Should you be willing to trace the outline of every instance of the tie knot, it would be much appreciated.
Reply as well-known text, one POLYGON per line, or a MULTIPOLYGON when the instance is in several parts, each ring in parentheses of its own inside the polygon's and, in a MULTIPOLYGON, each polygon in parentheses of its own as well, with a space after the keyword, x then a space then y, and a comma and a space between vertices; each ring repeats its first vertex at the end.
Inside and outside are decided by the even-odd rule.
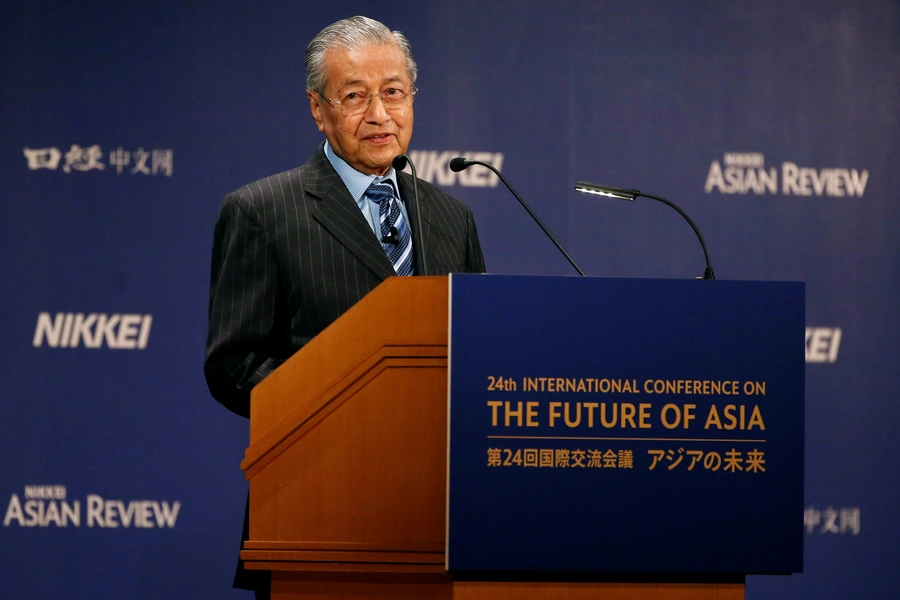
POLYGON ((394 197, 394 191, 390 180, 376 180, 367 188, 366 195, 375 202, 379 204, 384 200, 389 200, 394 197))

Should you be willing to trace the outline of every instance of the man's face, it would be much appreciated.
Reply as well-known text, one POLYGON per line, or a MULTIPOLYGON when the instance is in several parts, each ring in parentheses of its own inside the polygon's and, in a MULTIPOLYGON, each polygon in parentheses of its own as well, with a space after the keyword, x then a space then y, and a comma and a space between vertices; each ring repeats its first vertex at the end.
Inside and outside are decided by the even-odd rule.
MULTIPOLYGON (((312 115, 320 132, 325 134, 333 150, 351 166, 363 173, 385 175, 393 158, 406 152, 413 128, 412 96, 402 105, 387 110, 379 97, 373 98, 364 113, 348 116, 342 114, 341 106, 327 101, 312 91, 308 91, 312 115)), ((332 49, 327 52, 325 62, 327 77, 325 95, 332 100, 342 100, 349 94, 371 95, 396 87, 411 92, 405 55, 396 44, 374 44, 355 49, 332 49)))

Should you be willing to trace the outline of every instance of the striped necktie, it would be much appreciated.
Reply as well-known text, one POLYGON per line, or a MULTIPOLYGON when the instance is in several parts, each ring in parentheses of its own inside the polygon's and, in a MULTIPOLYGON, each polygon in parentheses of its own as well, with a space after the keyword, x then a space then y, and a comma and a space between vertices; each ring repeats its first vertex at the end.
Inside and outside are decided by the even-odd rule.
POLYGON ((382 246, 398 275, 411 275, 413 271, 413 254, 410 230, 399 207, 399 202, 395 194, 392 182, 388 179, 377 178, 366 191, 366 196, 379 205, 379 216, 382 246))

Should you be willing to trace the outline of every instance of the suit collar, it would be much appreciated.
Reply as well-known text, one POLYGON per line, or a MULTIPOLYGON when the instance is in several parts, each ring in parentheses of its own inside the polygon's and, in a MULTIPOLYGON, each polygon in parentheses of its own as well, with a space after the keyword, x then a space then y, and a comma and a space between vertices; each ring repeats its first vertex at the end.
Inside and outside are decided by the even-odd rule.
POLYGON ((324 146, 324 152, 328 160, 339 176, 341 180, 346 186, 357 205, 362 206, 362 199, 370 185, 374 182, 381 179, 388 179, 392 181, 396 191, 398 188, 397 173, 391 166, 385 178, 380 178, 375 175, 371 175, 360 172, 351 166, 343 159, 336 154, 326 139, 324 146))
POLYGON ((305 165, 306 174, 304 188, 306 192, 317 199, 310 214, 370 270, 382 280, 394 274, 394 270, 381 245, 373 233, 347 188, 325 155, 322 145, 305 165))

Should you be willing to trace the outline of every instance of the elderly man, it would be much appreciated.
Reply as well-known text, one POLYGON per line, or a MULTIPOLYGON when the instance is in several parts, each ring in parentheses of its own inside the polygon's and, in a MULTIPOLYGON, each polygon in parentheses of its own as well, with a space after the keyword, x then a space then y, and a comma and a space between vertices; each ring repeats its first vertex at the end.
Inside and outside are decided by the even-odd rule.
MULTIPOLYGON (((412 176, 393 170, 392 160, 407 150, 413 127, 413 106, 417 68, 404 35, 366 17, 354 17, 329 25, 310 42, 306 53, 307 90, 312 118, 326 139, 305 165, 255 182, 226 195, 215 231, 205 372, 211 395, 235 413, 249 417, 250 389, 388 276, 417 274, 441 275, 453 272, 484 272, 484 263, 470 209, 428 182, 418 181, 419 199, 413 195, 412 176), (414 250, 417 237, 427 258, 428 273, 422 273, 422 259, 414 250), (416 226, 421 212, 422 231, 416 226)), ((240 565, 234 586, 250 589, 256 585, 240 565)), ((401 306, 390 319, 403 319, 401 306)))

